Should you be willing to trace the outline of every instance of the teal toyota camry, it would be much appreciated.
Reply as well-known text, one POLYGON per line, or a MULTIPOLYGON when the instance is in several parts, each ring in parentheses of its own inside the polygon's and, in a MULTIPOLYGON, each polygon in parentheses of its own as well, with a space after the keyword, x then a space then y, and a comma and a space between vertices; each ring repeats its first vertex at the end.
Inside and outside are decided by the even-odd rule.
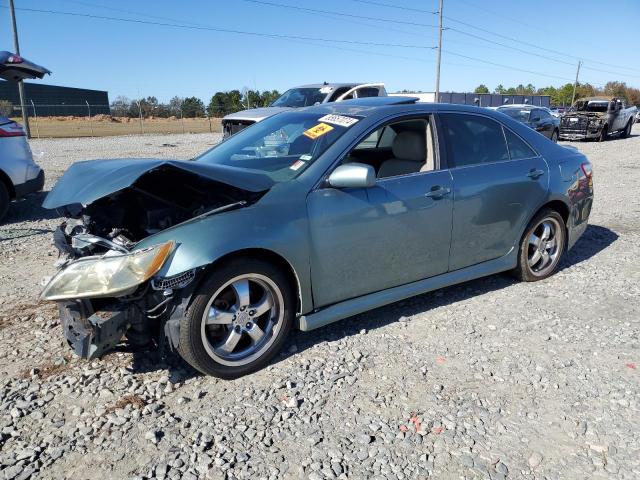
POLYGON ((522 281, 541 281, 555 272, 562 257, 586 229, 593 199, 593 173, 588 159, 574 149, 564 148, 500 112, 466 106, 420 103, 406 96, 354 100, 280 113, 243 130, 193 160, 125 159, 97 160, 75 163, 46 197, 44 207, 58 210, 66 219, 53 235, 61 255, 56 272, 44 289, 41 298, 57 302, 67 342, 80 357, 94 358, 125 342, 137 348, 167 345, 202 373, 225 378, 239 377, 265 366, 283 344, 292 327, 308 331, 402 299, 483 276, 509 270, 522 281))

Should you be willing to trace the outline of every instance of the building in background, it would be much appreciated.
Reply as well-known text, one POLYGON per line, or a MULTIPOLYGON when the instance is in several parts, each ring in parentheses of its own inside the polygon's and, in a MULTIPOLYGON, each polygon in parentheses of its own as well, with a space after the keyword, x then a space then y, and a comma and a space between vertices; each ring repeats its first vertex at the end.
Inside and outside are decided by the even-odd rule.
MULTIPOLYGON (((546 95, 519 95, 497 94, 459 93, 457 92, 440 92, 440 103, 446 103, 472 105, 484 107, 496 107, 508 104, 528 104, 538 106, 550 107, 550 96, 546 95)), ((400 93, 390 93, 389 96, 410 96, 419 98, 419 102, 429 102, 433 103, 435 100, 435 92, 422 92, 418 93, 404 92, 400 93)))
MULTIPOLYGON (((57 86, 24 82, 26 106, 30 115, 45 116, 88 116, 90 111, 91 115, 110 113, 108 92, 104 91, 57 86)), ((7 100, 13 104, 15 113, 19 113, 20 103, 17 84, 12 82, 0 81, 0 100, 7 100)))

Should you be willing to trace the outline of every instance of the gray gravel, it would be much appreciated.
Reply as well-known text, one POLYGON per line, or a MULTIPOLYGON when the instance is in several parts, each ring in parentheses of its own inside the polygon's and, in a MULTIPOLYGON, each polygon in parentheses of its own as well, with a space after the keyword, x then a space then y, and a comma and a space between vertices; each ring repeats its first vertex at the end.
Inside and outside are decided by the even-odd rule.
MULTIPOLYGON (((589 229, 553 278, 534 284, 517 283, 506 275, 498 275, 421 296, 364 314, 308 334, 294 332, 284 351, 269 368, 232 382, 199 376, 176 357, 160 364, 152 353, 116 352, 99 361, 84 362, 70 356, 51 305, 37 303, 40 278, 53 273, 54 252, 49 233, 61 220, 38 207, 42 195, 12 206, 8 222, 0 228, 0 403, 0 479, 51 478, 265 479, 324 478, 408 479, 421 478, 640 478, 640 296, 640 127, 632 138, 603 143, 571 143, 589 156, 595 168, 596 199, 589 229)), ((91 158, 142 156, 189 158, 217 140, 212 134, 31 141, 47 174, 47 189, 73 161, 91 158)))

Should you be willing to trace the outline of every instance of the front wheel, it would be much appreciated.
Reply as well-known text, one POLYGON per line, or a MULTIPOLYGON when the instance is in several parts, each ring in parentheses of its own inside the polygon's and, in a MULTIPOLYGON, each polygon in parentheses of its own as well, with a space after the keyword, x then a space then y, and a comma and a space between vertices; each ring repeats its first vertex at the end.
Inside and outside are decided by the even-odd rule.
POLYGON ((603 142, 607 140, 608 136, 608 126, 606 125, 605 124, 602 128, 602 129, 598 138, 599 143, 600 142, 603 142))
POLYGON ((557 143, 559 134, 558 131, 559 130, 554 130, 551 137, 551 141, 554 141, 552 142, 557 143))
POLYGON ((518 265, 513 272, 519 280, 530 282, 545 279, 554 273, 560 261, 566 245, 566 229, 563 217, 554 210, 546 209, 536 215, 527 228, 521 240, 518 258, 518 265))
POLYGON ((180 340, 178 350, 182 357, 195 368, 205 374, 227 379, 237 378, 263 368, 282 346, 293 322, 296 305, 293 289, 285 274, 269 263, 256 259, 239 259, 227 263, 216 269, 194 295, 194 299, 180 325, 180 340))

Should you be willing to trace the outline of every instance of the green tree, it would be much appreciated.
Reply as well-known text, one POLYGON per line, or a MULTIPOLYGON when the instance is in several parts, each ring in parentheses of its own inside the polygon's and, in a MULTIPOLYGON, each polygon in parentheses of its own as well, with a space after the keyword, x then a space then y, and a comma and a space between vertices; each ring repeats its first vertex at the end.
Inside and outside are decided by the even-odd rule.
POLYGON ((505 91, 505 87, 501 84, 494 89, 494 93, 499 94, 504 94, 506 90, 505 91))
POLYGON ((481 84, 475 88, 474 93, 482 94, 486 94, 490 93, 488 88, 486 85, 482 84, 481 84))
POLYGON ((625 82, 615 81, 610 81, 605 84, 604 89, 604 93, 609 96, 619 97, 622 98, 626 98, 626 94, 627 86, 625 82))
POLYGON ((270 91, 266 91, 262 92, 262 97, 261 102, 264 107, 271 105, 276 99, 280 97, 281 93, 277 90, 272 90, 270 91))
POLYGON ((183 100, 182 107, 183 116, 187 118, 201 117, 205 116, 205 109, 204 104, 201 100, 196 97, 188 97, 183 100))

